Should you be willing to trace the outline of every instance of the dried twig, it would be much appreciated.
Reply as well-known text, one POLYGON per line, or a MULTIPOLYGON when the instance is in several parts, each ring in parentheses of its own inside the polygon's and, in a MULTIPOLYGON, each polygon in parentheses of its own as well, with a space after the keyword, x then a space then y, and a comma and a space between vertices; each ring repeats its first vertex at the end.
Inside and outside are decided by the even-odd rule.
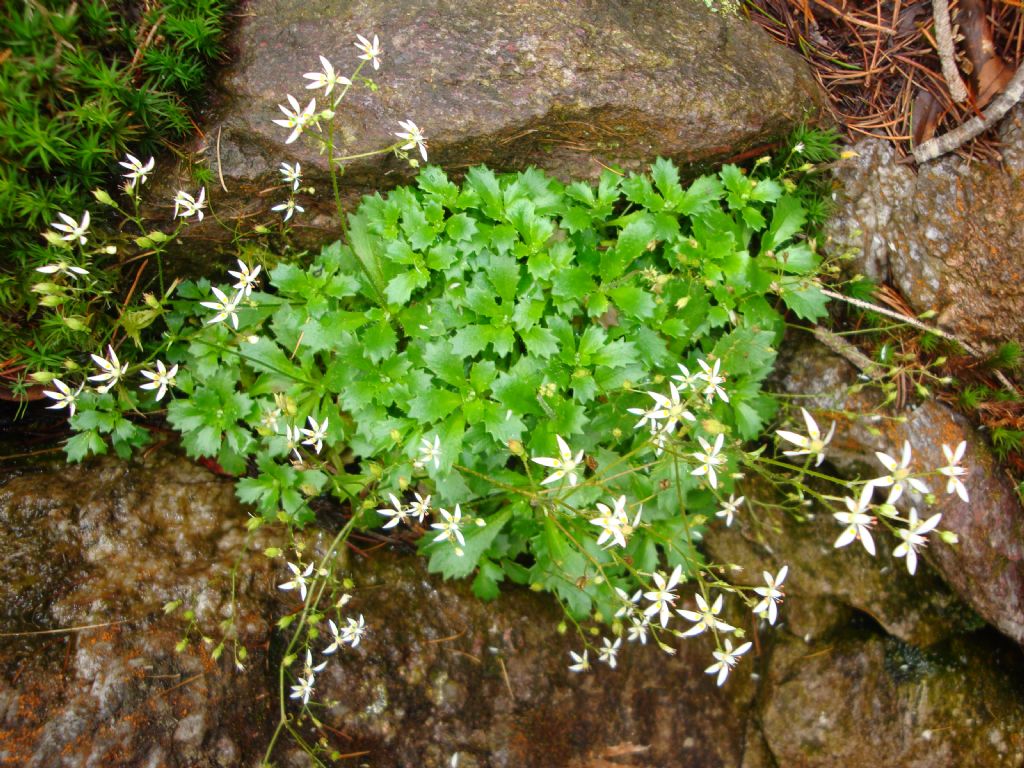
MULTIPOLYGON (((822 293, 831 298, 843 301, 857 307, 883 315, 900 321, 926 332, 953 342, 961 346, 966 353, 981 360, 985 357, 982 352, 967 342, 954 335, 936 327, 930 326, 914 317, 836 292, 822 287, 822 293)), ((1016 388, 1001 371, 995 370, 993 374, 1008 392, 1017 393, 1016 388)))
POLYGON ((915 161, 920 164, 932 160, 957 149, 965 143, 979 135, 998 121, 1019 101, 1024 93, 1024 66, 1020 66, 1004 91, 993 101, 980 118, 975 117, 956 128, 915 148, 913 154, 915 161))
POLYGON ((956 62, 954 44, 949 15, 947 0, 932 0, 935 36, 943 74, 954 102, 961 103, 967 99, 968 94, 964 83, 959 73, 956 62))

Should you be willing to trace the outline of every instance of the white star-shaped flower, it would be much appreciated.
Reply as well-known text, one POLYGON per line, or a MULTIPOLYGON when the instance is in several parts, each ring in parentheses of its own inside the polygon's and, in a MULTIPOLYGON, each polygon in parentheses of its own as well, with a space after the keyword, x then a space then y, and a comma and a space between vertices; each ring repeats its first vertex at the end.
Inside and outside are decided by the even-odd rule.
POLYGON ((840 523, 847 526, 834 543, 835 548, 845 547, 853 541, 859 539, 867 552, 871 555, 875 556, 875 547, 870 531, 870 526, 874 524, 875 520, 874 516, 868 513, 874 488, 873 483, 868 483, 864 487, 858 500, 848 497, 843 499, 849 511, 833 513, 834 518, 840 523))
POLYGON ((295 578, 288 582, 279 585, 279 589, 284 590, 289 590, 298 589, 302 600, 305 601, 307 593, 308 583, 309 578, 312 574, 314 566, 311 562, 303 571, 301 563, 295 565, 289 562, 285 564, 292 572, 295 578))
POLYGON ((578 482, 576 471, 583 458, 584 451, 580 450, 574 455, 568 445, 561 436, 555 435, 559 450, 559 457, 535 457, 531 459, 534 463, 556 470, 540 482, 542 485, 552 483, 567 477, 571 486, 575 487, 578 482))
POLYGON ((945 444, 941 445, 948 465, 936 470, 941 474, 947 477, 946 493, 951 494, 955 492, 965 503, 969 501, 967 489, 960 478, 964 477, 968 474, 968 470, 960 465, 966 449, 966 441, 961 441, 954 450, 945 444))
POLYGON ((573 672, 582 672, 589 671, 591 668, 588 658, 588 651, 585 649, 581 655, 574 652, 570 651, 570 656, 574 663, 569 666, 569 670, 573 672))
POLYGON ((726 377, 719 374, 721 362, 720 359, 715 360, 713 367, 709 366, 704 359, 699 359, 698 362, 703 371, 695 376, 705 382, 702 392, 707 402, 711 403, 715 395, 725 402, 729 402, 729 398, 726 392, 721 385, 726 382, 726 377))
POLYGON ((258 286, 258 277, 261 271, 262 265, 256 265, 254 269, 240 259, 237 259, 238 271, 229 270, 228 274, 233 277, 237 278, 237 282, 231 286, 238 291, 241 298, 246 298, 250 296, 254 288, 258 286))
POLYGON ((682 400, 678 388, 670 381, 669 386, 670 393, 668 397, 652 391, 647 393, 656 402, 656 407, 651 414, 654 419, 665 420, 661 430, 665 433, 673 433, 677 425, 683 420, 691 422, 695 421, 695 416, 685 408, 685 404, 682 400))
POLYGON ((346 624, 341 631, 341 640, 353 647, 358 646, 366 631, 365 620, 361 613, 357 618, 350 617, 346 619, 346 624))
POLYGON ((440 469, 441 453, 441 446, 439 436, 435 434, 433 441, 425 437, 421 438, 421 443, 419 457, 413 462, 413 466, 417 468, 423 468, 428 464, 432 463, 435 469, 440 469))
POLYGON ((357 42, 354 44, 361 52, 359 59, 366 60, 371 62, 375 70, 380 68, 379 58, 382 54, 379 40, 377 35, 374 35, 372 42, 363 36, 357 34, 357 42))
POLYGON ((271 210, 276 212, 279 211, 284 211, 283 221, 288 222, 295 212, 304 213, 305 209, 293 198, 289 198, 288 200, 272 207, 271 210))
POLYGON ((722 508, 716 512, 716 517, 724 518, 727 527, 731 526, 735 515, 745 500, 744 495, 736 499, 735 494, 731 494, 728 501, 722 501, 722 508))
POLYGON ((783 601, 784 593, 781 587, 788 573, 788 566, 783 566, 776 576, 772 576, 767 570, 762 573, 767 586, 763 587, 757 587, 753 590, 763 598, 753 609, 753 614, 768 618, 769 624, 774 625, 777 619, 777 606, 783 601))
POLYGON ((201 187, 198 196, 194 197, 190 194, 184 191, 178 191, 174 201, 175 206, 173 218, 188 218, 192 216, 196 216, 198 221, 202 221, 204 217, 203 208, 205 208, 205 187, 201 187))
POLYGON ((417 522, 422 524, 427 516, 430 512, 430 505, 431 495, 428 494, 426 497, 421 497, 420 493, 415 493, 415 501, 411 503, 407 511, 410 516, 416 518, 417 522))
POLYGON ((63 222, 50 223, 52 228, 65 233, 60 239, 69 242, 78 241, 80 245, 85 245, 87 241, 86 235, 88 231, 90 223, 90 212, 86 210, 80 223, 71 217, 62 212, 58 212, 58 216, 63 222))
POLYGON ((326 416, 321 424, 311 416, 307 416, 309 428, 302 428, 301 432, 304 437, 302 444, 312 446, 318 455, 321 451, 328 427, 329 420, 326 416))
POLYGON ((730 672, 737 664, 740 656, 746 653, 752 646, 751 642, 746 642, 734 650, 731 645, 731 641, 727 638, 724 642, 724 650, 721 651, 717 650, 713 652, 713 656, 717 661, 706 669, 707 674, 717 674, 717 685, 720 687, 724 684, 730 672))
POLYGON ((707 475, 712 489, 717 488, 717 478, 716 469, 722 466, 728 458, 720 453, 724 440, 724 434, 718 434, 713 447, 702 437, 697 438, 704 452, 696 452, 691 455, 701 463, 696 469, 692 470, 691 475, 698 476, 707 475))
POLYGON ((735 630, 733 626, 718 618, 724 604, 724 596, 720 593, 710 606, 701 594, 696 594, 695 598, 698 606, 698 612, 683 609, 676 611, 680 616, 690 621, 694 622, 694 626, 682 633, 682 637, 688 637, 695 636, 712 629, 725 632, 731 632, 735 630))
POLYGON ((602 648, 598 650, 598 660, 607 664, 610 668, 614 669, 617 664, 617 655, 621 647, 622 641, 621 637, 617 637, 613 642, 608 638, 602 638, 602 648))
POLYGON ((217 287, 211 287, 211 290, 217 300, 215 301, 200 302, 200 305, 207 308, 216 310, 216 314, 212 318, 207 321, 207 324, 214 324, 228 319, 237 331, 238 327, 237 306, 242 297, 242 292, 237 293, 229 299, 226 294, 217 287))
POLYGON ((310 100, 306 107, 302 108, 297 100, 291 95, 287 93, 287 99, 292 109, 289 109, 283 105, 278 105, 285 117, 284 119, 275 119, 271 121, 279 126, 291 129, 291 133, 285 141, 285 145, 292 143, 298 138, 313 119, 316 108, 315 98, 310 100))
POLYGON ((168 370, 162 361, 156 360, 156 371, 149 371, 145 370, 141 371, 141 375, 150 381, 139 386, 141 390, 158 390, 155 398, 158 403, 163 398, 169 388, 175 386, 175 377, 178 370, 177 363, 168 370))
POLYGON ((306 89, 314 89, 325 88, 325 96, 330 94, 335 87, 340 84, 346 86, 351 85, 351 80, 343 76, 337 75, 330 61, 325 57, 320 54, 319 59, 323 70, 319 72, 304 73, 303 77, 312 81, 306 85, 306 89))
POLYGON ((923 522, 919 520, 916 508, 911 508, 909 516, 907 529, 897 529, 896 533, 902 539, 902 543, 893 550, 893 556, 898 557, 906 557, 908 572, 912 575, 916 573, 917 559, 917 548, 923 548, 927 543, 926 534, 934 530, 940 521, 942 514, 935 514, 923 522))
POLYGON ((622 495, 614 501, 614 510, 601 502, 596 503, 597 508, 601 515, 590 520, 591 524, 599 526, 602 530, 597 541, 598 546, 602 546, 607 542, 611 542, 609 546, 616 544, 621 547, 626 548, 627 539, 634 529, 639 525, 642 509, 638 512, 635 519, 631 524, 627 516, 625 507, 627 502, 626 496, 622 495))
POLYGON ((431 528, 441 531, 434 539, 435 542, 447 540, 460 546, 465 546, 465 539, 461 530, 462 516, 460 506, 456 503, 454 513, 442 508, 438 510, 442 520, 431 524, 431 528))
POLYGON ((301 165, 297 162, 292 166, 286 163, 282 162, 280 169, 284 182, 291 185, 293 191, 298 191, 301 181, 301 165))
POLYGON ((833 420, 829 431, 823 440, 821 437, 821 433, 814 419, 806 409, 801 408, 809 436, 804 436, 793 432, 777 429, 776 434, 780 437, 798 446, 800 450, 789 450, 782 452, 788 456, 794 456, 807 455, 815 457, 815 466, 819 466, 825 459, 824 450, 834 435, 836 424, 833 420))
POLYGON ((376 512, 390 518, 382 527, 386 529, 395 527, 408 519, 408 512, 400 500, 393 494, 389 494, 392 507, 378 508, 376 512))
POLYGON ((693 389, 695 384, 702 380, 703 377, 698 373, 691 373, 687 367, 681 364, 677 364, 681 374, 673 375, 671 378, 680 385, 680 388, 686 390, 693 389))
POLYGON ((400 147, 404 150, 410 150, 417 147, 425 163, 427 159, 426 138, 422 135, 421 131, 414 122, 409 120, 399 122, 400 127, 404 130, 395 134, 399 138, 407 142, 400 147))
POLYGON ((81 275, 87 275, 90 273, 85 269, 61 260, 55 263, 37 267, 35 271, 46 274, 60 273, 74 279, 81 275))
POLYGON ((919 493, 926 494, 930 492, 926 484, 921 480, 911 476, 910 464, 912 460, 912 449, 909 441, 904 441, 900 462, 883 452, 876 452, 876 457, 891 474, 872 480, 870 484, 880 487, 891 487, 887 501, 888 504, 894 504, 902 495, 907 485, 919 493))
POLYGON ((153 171, 155 164, 155 160, 152 156, 144 165, 138 158, 130 154, 126 154, 126 160, 118 164, 130 171, 123 176, 127 181, 127 188, 131 191, 137 184, 141 187, 148 179, 148 174, 153 171))
POLYGON ((667 578, 660 571, 652 574, 656 589, 644 593, 644 598, 651 602, 644 612, 646 616, 651 617, 658 615, 662 627, 666 627, 670 618, 670 611, 678 596, 672 591, 680 581, 682 574, 682 567, 678 564, 667 578))
POLYGON ((123 375, 127 372, 128 364, 121 365, 112 347, 108 344, 108 354, 106 359, 96 354, 91 354, 92 361, 100 368, 101 373, 88 377, 88 381, 107 382, 101 386, 97 387, 97 392, 104 394, 114 387, 123 375))
POLYGON ((75 415, 77 397, 84 389, 84 381, 75 392, 69 386, 59 379, 53 379, 51 383, 56 387, 56 391, 48 390, 44 390, 43 395, 56 401, 54 405, 48 406, 47 409, 56 409, 69 408, 69 418, 75 415))

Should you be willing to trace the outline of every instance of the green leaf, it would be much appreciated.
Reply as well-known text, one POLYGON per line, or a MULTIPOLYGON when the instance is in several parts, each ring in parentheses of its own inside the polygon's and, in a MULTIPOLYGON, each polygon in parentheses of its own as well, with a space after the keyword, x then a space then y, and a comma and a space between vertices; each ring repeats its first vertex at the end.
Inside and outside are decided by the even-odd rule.
POLYGON ((783 300, 787 307, 802 319, 813 322, 827 315, 828 298, 819 287, 812 285, 802 289, 792 285, 785 285, 781 294, 783 300))
POLYGON ((486 601, 495 599, 500 595, 499 583, 504 580, 505 574, 504 569, 487 559, 483 559, 480 563, 479 570, 472 584, 473 593, 480 599, 486 601))
POLYGON ((533 326, 520 334, 528 352, 532 355, 544 358, 550 357, 558 352, 558 342, 554 334, 549 330, 540 326, 533 326))
POLYGON ((424 192, 431 196, 437 197, 447 207, 451 208, 457 199, 458 195, 458 186, 449 180, 443 170, 437 166, 429 165, 421 170, 416 179, 417 186, 424 192))
POLYGON ((456 554, 456 546, 448 541, 432 542, 425 548, 430 554, 428 568, 431 573, 441 573, 445 579, 464 578, 473 572, 481 558, 508 521, 511 515, 510 511, 506 510, 487 518, 484 528, 469 524, 464 524, 462 531, 466 542, 461 555, 456 554))
POLYGON ((746 328, 738 328, 718 340, 713 349, 712 356, 721 359, 721 370, 729 377, 744 375, 751 375, 761 379, 769 372, 777 354, 772 345, 774 334, 770 331, 764 331, 746 328))
POLYGON ((414 291, 425 286, 429 281, 428 275, 415 269, 398 274, 388 282, 385 292, 389 305, 405 305, 414 291))
POLYGON ((87 429, 76 434, 69 438, 65 446, 68 462, 73 463, 81 462, 90 455, 101 455, 107 453, 107 445, 96 429, 87 429))
POLYGON ((410 418, 428 424, 432 424, 442 420, 462 405, 462 397, 457 393, 443 388, 432 388, 417 394, 411 401, 408 414, 410 418))
POLYGON ((635 259, 645 252, 655 235, 655 220, 650 214, 640 214, 628 222, 619 233, 618 239, 615 245, 602 253, 600 265, 600 274, 602 281, 608 282, 622 276, 629 268, 635 259))
POLYGON ((484 350, 493 337, 493 330, 491 326, 481 325, 469 325, 458 330, 451 339, 451 350, 457 355, 465 359, 469 359, 474 357, 484 350))
POLYGON ((647 319, 653 316, 656 304, 653 297, 641 287, 633 284, 627 284, 611 289, 608 293, 618 309, 628 316, 640 319, 647 319))
POLYGON ((674 209, 683 199, 683 191, 679 183, 679 171, 671 161, 658 157, 652 166, 651 175, 661 195, 669 207, 674 209))
POLYGON ((511 302, 515 299, 520 278, 520 272, 519 265, 513 256, 493 254, 487 261, 484 267, 488 280, 496 292, 504 302, 511 302))
POLYGON ((466 184, 477 196, 481 204, 481 210, 493 220, 498 221, 502 219, 504 211, 504 201, 499 182, 491 170, 482 166, 477 166, 469 170, 466 176, 466 184))
POLYGON ((784 195, 778 201, 773 210, 771 224, 768 230, 762 238, 761 251, 763 253, 776 250, 802 228, 806 222, 806 213, 800 201, 795 197, 784 195))
POLYGON ((450 217, 446 223, 445 232, 451 239, 457 242, 471 239, 478 231, 476 221, 471 217, 463 212, 450 217))

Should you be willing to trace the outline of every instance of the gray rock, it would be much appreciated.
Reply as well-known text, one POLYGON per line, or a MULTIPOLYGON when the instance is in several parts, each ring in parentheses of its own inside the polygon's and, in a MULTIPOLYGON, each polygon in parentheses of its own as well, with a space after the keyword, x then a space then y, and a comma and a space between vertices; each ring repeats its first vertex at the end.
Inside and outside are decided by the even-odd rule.
MULTIPOLYGON (((266 646, 275 609, 269 606, 274 589, 268 560, 252 552, 242 559, 246 514, 234 499, 232 485, 181 459, 161 454, 140 463, 102 460, 79 466, 41 466, 0 478, 0 543, 8 567, 0 607, 4 628, 27 635, 0 637, 0 667, 11 672, 0 679, 0 764, 37 767, 194 766, 218 764, 218 757, 233 753, 228 765, 254 764, 264 748, 272 701, 265 695, 266 646), (183 654, 174 651, 188 624, 178 615, 164 617, 162 604, 176 598, 195 610, 199 631, 220 639, 218 624, 231 610, 229 573, 237 563, 235 611, 240 641, 250 649, 249 672, 235 673, 228 656, 217 664, 197 641, 183 654)), ((249 543, 258 548, 262 537, 254 536, 249 543)))
MULTIPOLYGON (((513 587, 493 603, 480 603, 464 582, 447 583, 425 573, 422 559, 377 550, 371 559, 353 559, 348 566, 356 585, 351 609, 365 613, 371 631, 358 647, 338 653, 317 680, 317 697, 334 702, 318 716, 344 737, 337 745, 347 752, 369 751, 368 764, 449 768, 455 755, 461 767, 741 766, 751 768, 816 765, 814 745, 823 744, 853 765, 877 743, 895 751, 891 765, 914 765, 908 746, 931 738, 938 755, 965 755, 971 766, 1019 765, 1022 702, 1018 666, 990 637, 963 637, 919 656, 911 647, 845 626, 851 600, 837 590, 813 592, 812 577, 795 575, 782 621, 808 623, 797 614, 820 610, 833 618, 822 646, 786 639, 785 633, 765 633, 722 690, 703 672, 711 661, 708 637, 680 643, 677 657, 651 647, 626 646, 615 671, 599 664, 589 676, 568 673, 568 649, 580 649, 579 640, 556 632, 561 615, 551 598, 513 587), (858 719, 838 717, 849 702, 858 719), (986 700, 1000 718, 986 716, 986 700)), ((97 624, 62 634, 0 637, 0 763, 33 767, 254 766, 260 761, 276 719, 276 657, 267 654, 273 620, 294 605, 294 595, 279 601, 280 568, 258 553, 271 542, 262 531, 240 552, 245 513, 233 498, 231 483, 175 457, 158 454, 129 464, 103 459, 78 467, 44 466, 0 478, 0 538, 8 567, 3 604, 5 626, 24 631, 97 624), (230 599, 225 573, 237 564, 236 623, 250 656, 245 674, 213 662, 201 648, 174 653, 184 627, 179 616, 164 616, 159 606, 172 595, 205 609, 196 612, 202 632, 214 635, 230 599), (26 578, 22 570, 42 569, 51 556, 32 533, 54 544, 62 562, 43 581, 26 578)), ((281 765, 307 766, 305 755, 285 740, 273 757, 281 765)), ((861 586, 868 591, 890 588, 876 579, 861 586)), ((885 598, 867 595, 863 605, 884 604, 885 598)))
MULTIPOLYGON (((363 70, 380 85, 376 93, 354 86, 335 118, 335 136, 346 154, 364 153, 394 143, 399 120, 413 119, 428 137, 431 161, 454 173, 481 162, 504 172, 535 165, 563 178, 596 178, 607 165, 640 170, 660 155, 684 162, 720 158, 772 140, 819 113, 822 102, 818 87, 803 61, 744 19, 709 12, 702 3, 641 0, 568 2, 477 0, 434 1, 334 0, 295 4, 287 0, 253 0, 242 15, 232 44, 239 55, 217 80, 221 103, 206 121, 201 151, 230 191, 225 194, 218 183, 207 187, 221 220, 278 221, 268 208, 288 196, 277 169, 282 161, 299 161, 318 194, 301 196, 308 213, 294 219, 295 234, 313 242, 338 235, 324 156, 309 136, 285 146, 289 131, 272 124, 289 93, 308 102, 302 74, 319 69, 318 54, 328 56, 340 73, 350 73, 357 62, 356 33, 379 35, 384 49, 380 71, 363 70)), ((349 205, 365 193, 407 182, 413 171, 395 157, 375 155, 350 162, 341 181, 343 198, 349 205)), ((223 239, 225 231, 210 217, 189 236, 223 239)), ((174 186, 189 183, 172 177, 155 199, 171 200, 174 186)), ((169 220, 170 204, 157 213, 169 220)))
POLYGON ((862 638, 850 637, 812 648, 795 639, 783 640, 772 656, 761 714, 764 735, 775 766, 782 768, 823 768, 870 765, 905 768, 932 768, 936 766, 1018 767, 1024 764, 1024 705, 1014 689, 1022 679, 1021 659, 1016 651, 981 652, 977 645, 956 641, 936 654, 925 653, 897 641, 868 635, 862 638))
POLYGON ((916 312, 937 311, 939 325, 975 345, 986 345, 1008 340, 1024 341, 1024 249, 1024 131, 1019 127, 1024 112, 1018 109, 1008 118, 1004 130, 1006 169, 999 169, 950 156, 917 168, 896 164, 893 147, 879 140, 865 140, 853 146, 858 156, 841 162, 836 172, 838 209, 828 225, 831 252, 857 251, 852 270, 895 286, 916 312))
POLYGON ((788 346, 781 358, 781 385, 786 392, 812 396, 805 406, 817 415, 819 426, 837 420, 837 431, 828 452, 829 460, 847 473, 867 479, 885 473, 873 453, 880 450, 896 457, 907 439, 913 447, 915 469, 933 469, 946 465, 941 445, 955 446, 962 440, 968 442, 963 464, 971 470, 964 482, 971 500, 968 504, 946 494, 944 484, 935 479, 930 484, 939 501, 933 510, 943 513, 941 527, 957 534, 960 542, 954 547, 935 541, 924 555, 953 590, 986 620, 1015 641, 1024 645, 1024 513, 1012 485, 1005 479, 982 436, 959 415, 935 400, 928 400, 899 414, 879 410, 880 396, 868 390, 850 395, 850 387, 856 383, 856 371, 850 364, 814 343, 788 346))

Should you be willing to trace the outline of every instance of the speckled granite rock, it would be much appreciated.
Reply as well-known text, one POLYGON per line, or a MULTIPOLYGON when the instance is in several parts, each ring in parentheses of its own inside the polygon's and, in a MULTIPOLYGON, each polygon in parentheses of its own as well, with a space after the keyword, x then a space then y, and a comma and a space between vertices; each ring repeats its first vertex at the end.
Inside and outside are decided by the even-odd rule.
POLYGON ((892 147, 878 139, 860 142, 852 148, 859 156, 841 162, 836 172, 838 208, 828 227, 831 251, 841 252, 850 248, 858 250, 853 269, 882 282, 891 282, 917 312, 936 310, 938 324, 977 345, 1024 339, 1024 227, 1024 110, 1017 108, 1003 124, 1005 170, 950 156, 921 166, 897 165, 892 147))
POLYGON ((924 554, 955 592, 989 622, 1018 643, 1024 644, 1024 512, 1010 483, 1001 473, 984 440, 963 418, 935 400, 927 400, 900 413, 879 411, 880 397, 868 390, 850 396, 847 389, 856 382, 856 369, 818 344, 791 344, 780 357, 780 381, 784 391, 812 397, 802 402, 818 416, 819 425, 835 419, 838 427, 828 453, 830 461, 852 476, 876 477, 884 470, 873 455, 876 450, 898 455, 906 439, 913 445, 916 469, 935 468, 946 465, 941 446, 968 442, 964 463, 971 471, 964 481, 972 501, 964 503, 933 481, 940 502, 933 509, 943 513, 942 527, 959 535, 959 544, 951 547, 936 541, 924 554))
MULTIPOLYGON (((377 93, 354 87, 336 116, 336 135, 346 154, 364 153, 394 143, 399 120, 413 119, 428 137, 431 161, 454 173, 481 162, 503 172, 535 165, 564 178, 597 178, 606 164, 640 170, 660 155, 687 162, 722 157, 774 139, 820 109, 818 87, 803 61, 744 19, 709 12, 702 3, 643 0, 570 2, 463 0, 440 4, 432 0, 319 0, 297 4, 286 0, 249 0, 232 42, 238 55, 217 80, 220 104, 205 121, 202 148, 213 172, 224 179, 228 193, 215 184, 207 188, 221 219, 278 220, 268 209, 286 195, 278 171, 281 161, 300 161, 317 194, 300 198, 308 212, 292 221, 297 236, 313 241, 338 234, 325 160, 308 136, 285 146, 289 131, 272 124, 289 92, 307 102, 302 74, 319 68, 318 55, 328 56, 341 74, 350 74, 357 61, 355 34, 379 35, 384 50, 379 71, 365 70, 380 85, 377 93)), ((341 181, 343 197, 351 203, 361 194, 406 182, 413 175, 407 164, 387 155, 352 160, 341 181)), ((189 235, 223 240, 225 233, 211 218, 189 235)), ((171 199, 176 179, 149 199, 171 199)))
MULTIPOLYGON (((548 596, 512 587, 494 603, 480 603, 465 583, 447 583, 426 573, 422 559, 379 549, 369 559, 350 554, 353 609, 365 614, 369 631, 360 646, 337 653, 317 679, 316 699, 336 702, 316 713, 331 730, 331 746, 369 766, 432 768, 675 768, 783 768, 829 764, 827 755, 858 765, 883 746, 882 766, 923 766, 919 754, 958 757, 977 768, 1020 766, 1024 721, 1019 652, 993 632, 965 634, 920 651, 884 635, 838 594, 820 594, 801 605, 814 574, 793 574, 794 589, 782 610, 783 628, 764 633, 722 690, 704 670, 712 661, 706 635, 680 642, 672 658, 652 646, 627 645, 614 671, 599 663, 590 675, 569 673, 568 649, 579 649, 580 640, 555 631, 562 614, 548 596), (817 610, 842 618, 808 641, 786 633, 801 612, 817 610)), ((276 666, 283 651, 273 621, 296 606, 295 595, 277 590, 284 568, 259 553, 272 540, 265 529, 254 535, 243 553, 245 512, 233 498, 232 483, 174 456, 159 453, 127 464, 104 458, 79 467, 46 464, 0 476, 0 548, 8 566, 0 597, 0 765, 37 768, 199 768, 259 765, 276 721, 276 666), (216 636, 220 620, 235 613, 238 635, 249 651, 246 672, 236 672, 227 657, 215 662, 201 643, 180 654, 173 649, 186 627, 180 615, 164 616, 161 604, 176 597, 195 609, 200 631, 216 636), (236 601, 231 609, 229 572, 236 567, 236 601)), ((273 755, 276 766, 307 766, 308 759, 285 739, 273 755)), ((888 588, 876 580, 862 585, 868 591, 888 588)), ((884 598, 864 596, 865 606, 884 598)))

